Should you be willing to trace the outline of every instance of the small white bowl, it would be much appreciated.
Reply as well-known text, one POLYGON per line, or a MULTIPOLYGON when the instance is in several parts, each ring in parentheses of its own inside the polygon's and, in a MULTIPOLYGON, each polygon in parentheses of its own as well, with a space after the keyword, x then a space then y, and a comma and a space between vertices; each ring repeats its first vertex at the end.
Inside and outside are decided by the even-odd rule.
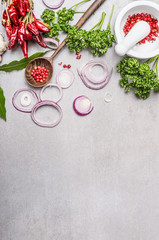
MULTIPOLYGON (((159 23, 159 5, 155 3, 148 1, 136 1, 134 2, 129 4, 123 8, 117 17, 115 24, 115 32, 117 43, 121 42, 124 38, 125 34, 124 33, 123 28, 126 22, 129 15, 131 15, 144 12, 150 14, 155 17, 158 21, 159 23)), ((127 55, 133 57, 141 59, 145 59, 153 57, 159 54, 159 36, 158 38, 157 36, 156 41, 150 42, 145 41, 147 42, 145 44, 141 44, 141 45, 138 44, 132 48, 132 49, 127 52, 127 55)))

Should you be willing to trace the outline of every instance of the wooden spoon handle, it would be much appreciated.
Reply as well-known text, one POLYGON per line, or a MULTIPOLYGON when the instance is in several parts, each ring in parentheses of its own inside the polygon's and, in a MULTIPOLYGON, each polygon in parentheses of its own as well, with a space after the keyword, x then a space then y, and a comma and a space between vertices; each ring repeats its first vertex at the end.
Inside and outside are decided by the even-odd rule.
MULTIPOLYGON (((82 27, 83 25, 96 10, 106 1, 104 0, 95 0, 93 3, 87 10, 80 19, 77 23, 76 25, 78 26, 78 29, 82 27)), ((66 40, 62 40, 64 41, 61 43, 57 49, 50 58, 51 62, 53 59, 61 50, 66 44, 66 40)))

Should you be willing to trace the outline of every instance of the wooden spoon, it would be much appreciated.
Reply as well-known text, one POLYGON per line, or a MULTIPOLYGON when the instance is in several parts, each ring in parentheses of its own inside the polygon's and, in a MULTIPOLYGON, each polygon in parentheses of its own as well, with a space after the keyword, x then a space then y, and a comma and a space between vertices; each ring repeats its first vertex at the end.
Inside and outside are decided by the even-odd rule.
MULTIPOLYGON (((31 86, 36 87, 41 87, 45 85, 51 80, 53 73, 53 60, 54 58, 66 44, 66 40, 64 40, 59 46, 52 56, 50 57, 37 58, 31 61, 27 66, 25 72, 25 76, 27 81, 31 86), (41 82, 36 82, 36 81, 31 75, 31 71, 37 66, 39 66, 44 67, 49 70, 48 78, 47 78, 45 82, 39 83, 41 82)), ((106 1, 104 0, 95 0, 93 3, 83 15, 77 23, 78 29, 82 27, 83 25, 96 10, 106 1)))

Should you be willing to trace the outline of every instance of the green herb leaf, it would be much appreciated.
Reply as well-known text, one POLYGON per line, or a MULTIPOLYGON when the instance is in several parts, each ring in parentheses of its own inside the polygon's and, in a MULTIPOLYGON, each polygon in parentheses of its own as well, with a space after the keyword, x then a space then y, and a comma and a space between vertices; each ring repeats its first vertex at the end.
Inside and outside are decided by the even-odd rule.
POLYGON ((18 71, 24 69, 26 67, 28 63, 34 59, 42 56, 48 52, 49 51, 44 51, 46 52, 38 52, 34 54, 28 58, 24 58, 19 61, 15 60, 9 63, 10 64, 5 64, 1 66, 0 67, 0 71, 10 72, 16 70, 18 71))
POLYGON ((0 115, 6 122, 6 114, 5 101, 5 97, 4 97, 2 88, 0 88, 0 115))

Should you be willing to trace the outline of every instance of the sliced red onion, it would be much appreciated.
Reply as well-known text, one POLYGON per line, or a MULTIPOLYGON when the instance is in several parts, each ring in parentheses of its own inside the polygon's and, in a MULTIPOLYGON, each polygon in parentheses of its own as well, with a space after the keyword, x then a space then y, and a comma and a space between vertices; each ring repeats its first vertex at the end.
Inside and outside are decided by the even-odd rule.
MULTIPOLYGON (((40 100, 42 101, 47 100, 49 99, 44 99, 43 95, 45 90, 47 89, 45 88, 52 87, 58 88, 59 92, 59 95, 58 100, 54 101, 53 102, 57 103, 61 100, 63 96, 63 92, 61 87, 57 84, 53 84, 51 83, 43 87, 40 93, 40 100)), ((52 101, 52 100, 53 99, 49 100, 52 101)))
POLYGON ((51 2, 53 1, 50 0, 50 2, 49 4, 49 0, 43 0, 43 3, 49 8, 53 9, 57 9, 61 7, 65 0, 58 0, 59 2, 59 3, 55 5, 56 4, 52 5, 51 2))
POLYGON ((89 98, 83 95, 78 97, 74 100, 73 104, 73 108, 76 113, 81 116, 85 116, 91 113, 94 108, 92 105, 92 104, 89 98))
POLYGON ((72 85, 75 78, 75 77, 74 73, 70 70, 64 69, 65 70, 61 70, 58 74, 56 78, 56 81, 59 86, 61 86, 61 88, 66 89, 70 87, 72 85))
POLYGON ((51 38, 43 38, 44 41, 49 49, 50 48, 50 49, 57 49, 59 45, 59 42, 54 39, 51 38), (53 43, 53 44, 50 44, 53 43), (54 44, 54 45, 53 44, 54 44))
POLYGON ((52 128, 56 126, 61 122, 63 114, 62 111, 61 107, 59 105, 52 101, 40 101, 42 102, 38 102, 33 108, 31 115, 32 120, 39 126, 44 127, 52 128), (48 106, 48 105, 53 107, 56 108, 59 113, 59 118, 56 122, 52 123, 45 123, 39 122, 36 118, 36 112, 38 109, 39 108, 44 106, 48 106))
MULTIPOLYGON (((32 111, 32 109, 33 107, 29 109, 26 109, 24 105, 22 106, 24 107, 19 107, 16 103, 16 99, 19 94, 20 93, 24 91, 25 92, 31 93, 35 100, 35 103, 39 102, 39 99, 37 95, 33 90, 25 88, 21 89, 20 89, 15 92, 12 99, 12 103, 15 108, 19 111, 26 113, 31 113, 32 111)), ((23 102, 22 98, 21 100, 21 104, 23 102)), ((27 105, 26 106, 26 107, 30 105, 31 104, 27 105)))
POLYGON ((82 68, 82 70, 77 69, 77 71, 81 79, 87 88, 89 88, 93 90, 99 90, 105 87, 109 81, 112 75, 113 69, 113 67, 110 71, 107 66, 104 62, 101 61, 91 60, 82 68), (100 65, 104 70, 104 75, 103 77, 98 79, 93 77, 91 73, 92 67, 96 65, 100 65))

